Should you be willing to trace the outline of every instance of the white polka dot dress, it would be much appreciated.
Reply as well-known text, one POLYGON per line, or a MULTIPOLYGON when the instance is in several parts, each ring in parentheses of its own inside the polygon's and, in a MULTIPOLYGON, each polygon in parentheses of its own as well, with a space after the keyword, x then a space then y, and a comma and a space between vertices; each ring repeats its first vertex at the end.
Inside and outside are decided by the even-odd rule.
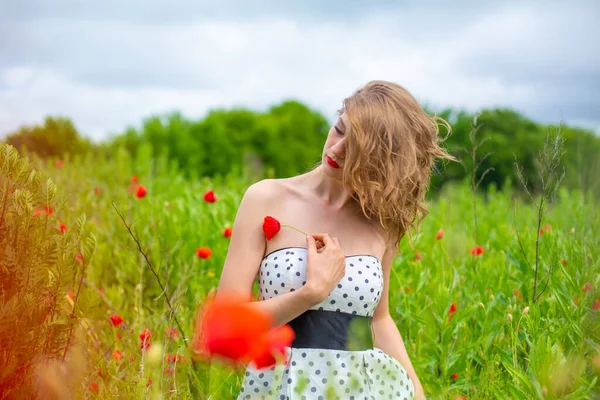
MULTIPOLYGON (((316 305, 290 323, 297 335, 292 347, 286 348, 287 364, 258 370, 251 363, 247 368, 238 399, 319 400, 339 399, 348 400, 371 400, 390 399, 413 400, 414 386, 403 366, 396 360, 372 345, 371 318, 380 299, 383 286, 383 274, 380 261, 373 255, 353 255, 346 257, 346 273, 337 286, 324 301, 316 305)), ((273 251, 262 260, 258 275, 260 299, 265 300, 300 288, 307 282, 305 273, 307 249, 300 247, 289 247, 273 251)))

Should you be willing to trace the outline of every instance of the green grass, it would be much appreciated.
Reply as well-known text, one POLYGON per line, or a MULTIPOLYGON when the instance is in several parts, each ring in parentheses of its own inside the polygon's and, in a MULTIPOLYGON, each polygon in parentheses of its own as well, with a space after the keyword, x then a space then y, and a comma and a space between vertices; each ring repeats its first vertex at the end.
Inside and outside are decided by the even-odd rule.
MULTIPOLYGON (((390 308, 428 399, 452 399, 459 395, 471 399, 521 398, 525 399, 600 398, 598 379, 600 372, 600 311, 592 308, 600 298, 600 217, 596 202, 582 193, 561 191, 542 224, 551 226, 541 237, 537 295, 549 283, 537 302, 533 302, 537 210, 510 189, 477 195, 479 243, 474 243, 472 199, 467 183, 447 186, 429 202, 429 213, 413 240, 413 247, 405 237, 393 266, 390 288, 390 308), (469 251, 477 244, 485 248, 481 256, 472 256, 469 251), (528 258, 529 266, 517 241, 517 230, 528 258), (448 311, 453 301, 458 309, 449 320, 448 311), (445 229, 443 239, 434 239, 439 228, 445 229), (423 257, 415 262, 415 248, 423 257), (588 281, 590 290, 582 290, 588 281)), ((98 243, 94 254, 87 254, 86 290, 96 295, 98 288, 105 293, 98 297, 97 312, 100 316, 87 320, 101 347, 87 349, 92 370, 101 369, 104 377, 90 376, 82 384, 85 388, 93 381, 99 382, 98 398, 234 398, 238 391, 243 371, 215 363, 211 366, 199 363, 194 370, 191 363, 177 364, 174 375, 165 373, 164 353, 178 353, 191 358, 184 340, 167 341, 163 332, 175 322, 153 273, 116 211, 122 213, 166 287, 186 337, 192 336, 194 315, 208 292, 217 286, 229 242, 221 233, 226 226, 231 226, 241 197, 251 181, 235 174, 219 180, 186 181, 165 159, 155 160, 146 155, 133 160, 124 152, 117 152, 109 162, 90 159, 66 160, 64 167, 38 163, 38 167, 55 182, 65 207, 56 210, 52 221, 70 226, 84 213, 87 217, 85 229, 94 234, 98 243), (139 200, 128 190, 132 174, 149 190, 147 196, 139 200), (151 329, 153 348, 142 357, 138 335, 145 328, 151 329), (126 320, 118 329, 122 339, 117 339, 108 317, 115 312, 126 320), (210 259, 199 259, 193 251, 205 245, 214 251, 210 259), (213 188, 219 201, 210 204, 203 201, 202 195, 213 188), (118 363, 110 357, 115 348, 121 350, 125 358, 118 363), (100 195, 94 193, 96 187, 103 189, 100 195), (147 377, 153 382, 146 388, 147 377)))

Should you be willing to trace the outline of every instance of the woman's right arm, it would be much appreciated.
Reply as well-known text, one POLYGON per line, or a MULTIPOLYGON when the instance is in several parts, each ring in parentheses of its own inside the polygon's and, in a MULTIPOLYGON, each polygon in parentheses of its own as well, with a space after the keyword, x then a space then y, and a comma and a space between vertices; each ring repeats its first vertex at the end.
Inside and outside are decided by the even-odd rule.
MULTIPOLYGON (((262 230, 263 221, 268 212, 267 205, 276 200, 277 193, 272 182, 268 180, 263 180, 250 186, 245 193, 240 204, 232 229, 231 239, 221 276, 217 293, 217 297, 225 293, 251 298, 253 285, 259 270, 266 248, 265 234, 262 230)), ((280 294, 270 299, 252 302, 251 306, 271 315, 276 327, 287 323, 320 302, 320 298, 304 286, 293 292, 280 294)))

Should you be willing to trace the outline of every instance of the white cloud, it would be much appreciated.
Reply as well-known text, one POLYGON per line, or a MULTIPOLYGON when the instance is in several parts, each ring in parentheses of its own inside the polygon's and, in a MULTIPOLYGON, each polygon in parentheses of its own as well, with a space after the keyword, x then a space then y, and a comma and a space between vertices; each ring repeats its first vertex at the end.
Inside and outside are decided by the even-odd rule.
POLYGON ((47 114, 69 116, 82 132, 98 140, 113 132, 122 132, 127 125, 139 126, 143 118, 152 114, 179 110, 189 118, 200 118, 211 108, 238 106, 264 109, 286 98, 296 98, 332 118, 342 99, 370 79, 395 80, 412 92, 419 101, 439 107, 462 107, 473 111, 482 107, 509 106, 543 122, 558 122, 562 108, 566 122, 589 121, 590 127, 597 127, 600 120, 598 94, 600 58, 597 54, 586 56, 585 35, 592 28, 600 35, 600 29, 589 23, 591 13, 571 8, 522 6, 511 4, 502 8, 473 11, 475 15, 459 18, 460 12, 427 15, 424 9, 416 8, 400 13, 372 12, 351 21, 323 18, 309 22, 281 15, 250 19, 184 19, 172 25, 104 19, 80 21, 43 18, 35 21, 12 21, 7 29, 22 42, 0 48, 7 55, 0 68, 0 136, 22 124, 40 123, 47 114))

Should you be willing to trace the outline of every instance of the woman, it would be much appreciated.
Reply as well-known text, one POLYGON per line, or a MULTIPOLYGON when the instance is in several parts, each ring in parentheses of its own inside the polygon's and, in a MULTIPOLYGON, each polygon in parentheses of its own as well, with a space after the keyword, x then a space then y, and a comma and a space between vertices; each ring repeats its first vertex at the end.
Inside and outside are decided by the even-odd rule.
POLYGON ((328 133, 320 163, 307 173, 285 179, 266 179, 251 185, 244 194, 233 227, 233 231, 218 291, 251 296, 253 284, 258 277, 260 296, 252 305, 272 315, 277 326, 289 323, 297 336, 286 354, 286 365, 263 370, 248 366, 239 399, 424 399, 424 394, 397 327, 389 312, 388 299, 390 272, 401 239, 408 229, 426 214, 423 203, 435 159, 455 159, 440 147, 438 118, 428 116, 409 92, 393 82, 371 81, 344 100, 339 117, 328 133), (295 230, 283 229, 267 242, 262 228, 264 216, 272 216, 282 223, 314 233, 304 237, 295 230))

